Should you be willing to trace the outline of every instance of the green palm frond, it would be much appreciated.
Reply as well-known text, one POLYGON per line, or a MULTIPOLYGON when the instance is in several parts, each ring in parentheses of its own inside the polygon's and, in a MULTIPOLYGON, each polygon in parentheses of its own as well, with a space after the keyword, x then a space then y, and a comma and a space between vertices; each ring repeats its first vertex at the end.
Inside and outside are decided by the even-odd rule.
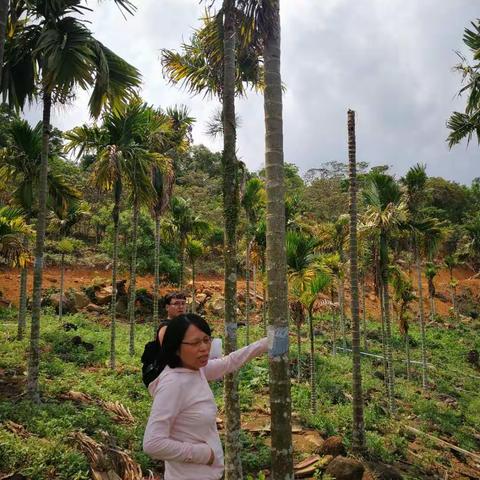
POLYGON ((40 35, 33 55, 38 57, 42 63, 42 78, 44 86, 49 92, 55 92, 56 99, 64 104, 76 86, 86 90, 93 82, 93 69, 91 65, 94 56, 91 46, 91 34, 87 28, 74 17, 65 17, 60 19, 50 28, 44 29, 40 35))
POLYGON ((325 292, 332 282, 332 278, 326 271, 322 270, 318 270, 308 283, 300 298, 302 302, 307 308, 310 312, 312 309, 314 304, 317 299, 319 294, 325 292))
MULTIPOLYGON (((91 116, 98 117, 106 105, 113 109, 117 109, 132 97, 140 84, 140 75, 138 70, 126 62, 94 38, 83 17, 90 9, 84 5, 84 1, 41 0, 23 2, 22 14, 25 21, 13 23, 7 39, 5 53, 5 67, 1 85, 3 97, 14 108, 23 109, 27 100, 31 100, 42 91, 51 94, 54 101, 65 103, 71 99, 77 88, 86 89, 93 88, 89 104, 91 116)), ((116 3, 127 11, 132 11, 132 4, 125 0, 120 0, 116 3)))
POLYGON ((252 226, 256 224, 266 204, 266 195, 264 182, 260 179, 256 177, 253 177, 246 182, 241 201, 242 206, 245 210, 249 222, 252 226))
POLYGON ((91 126, 84 124, 64 133, 64 137, 66 141, 65 146, 65 153, 75 152, 77 159, 82 158, 84 154, 95 153, 103 148, 105 148, 108 143, 108 137, 105 130, 95 125, 91 126))
MULTIPOLYGON (((163 48, 162 53, 162 63, 164 76, 173 84, 179 84, 189 92, 193 94, 202 94, 207 97, 215 96, 221 98, 223 90, 223 27, 219 15, 212 15, 206 14, 201 28, 195 31, 189 42, 182 44, 181 53, 163 48)), ((263 70, 261 66, 261 49, 252 43, 240 41, 237 45, 237 65, 235 85, 236 93, 244 96, 247 86, 256 89, 263 89, 263 70)), ((240 29, 237 34, 241 36, 244 30, 240 29)), ((240 19, 239 24, 244 24, 240 19)))
POLYGON ((451 131, 447 139, 449 148, 451 148, 465 138, 467 139, 467 145, 471 140, 474 135, 475 135, 479 144, 480 144, 480 110, 470 115, 466 113, 456 112, 453 113, 447 123, 447 126, 451 131))
POLYGON ((89 107, 91 115, 95 118, 99 116, 104 106, 108 105, 111 110, 118 111, 129 101, 135 97, 137 90, 141 84, 141 76, 139 70, 132 66, 101 43, 92 39, 92 49, 94 53, 94 62, 96 74, 92 94, 89 101, 89 107))
POLYGON ((33 237, 33 229, 27 224, 21 209, 10 207, 0 207, 0 262, 12 267, 19 266, 23 266, 30 261, 31 254, 25 246, 24 238, 33 237))
POLYGON ((317 257, 315 251, 319 244, 318 240, 301 232, 295 231, 287 231, 286 240, 286 245, 287 267, 292 271, 298 272, 304 270, 310 266, 311 266, 317 257))
POLYGON ((204 244, 200 240, 189 237, 188 236, 186 244, 186 254, 188 259, 193 263, 203 255, 205 254, 205 248, 204 244))
POLYGON ((463 42, 471 52, 474 60, 477 62, 473 66, 468 63, 466 58, 462 54, 458 53, 461 63, 454 68, 462 75, 462 87, 459 92, 459 96, 465 93, 468 95, 464 112, 454 112, 451 116, 447 123, 450 133, 447 140, 450 149, 466 137, 467 145, 475 134, 477 140, 480 144, 480 66, 478 62, 480 59, 480 19, 475 22, 472 22, 472 29, 466 28, 464 31, 463 42))

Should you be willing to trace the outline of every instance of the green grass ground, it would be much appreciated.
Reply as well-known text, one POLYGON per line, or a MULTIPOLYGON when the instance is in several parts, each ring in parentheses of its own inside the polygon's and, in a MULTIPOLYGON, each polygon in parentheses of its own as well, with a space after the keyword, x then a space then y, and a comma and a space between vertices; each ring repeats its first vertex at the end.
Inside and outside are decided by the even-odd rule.
MULTIPOLYGON (((90 479, 88 462, 71 439, 72 432, 81 431, 99 441, 105 441, 102 432, 107 432, 116 445, 128 451, 145 473, 158 467, 141 450, 143 432, 150 409, 150 398, 141 381, 140 358, 145 342, 150 339, 152 328, 148 323, 136 327, 137 352, 133 358, 128 354, 128 325, 119 322, 117 338, 117 370, 108 369, 110 333, 108 327, 80 314, 65 317, 63 321, 75 324, 79 329, 66 332, 53 314, 46 311, 42 318, 41 361, 40 379, 43 403, 39 406, 33 405, 22 396, 26 370, 28 339, 16 341, 16 312, 5 310, 0 313, 0 463, 0 473, 18 472, 32 479, 90 479), (135 420, 134 424, 119 423, 112 414, 95 401, 85 405, 60 398, 67 391, 78 391, 89 395, 95 400, 120 402, 130 410, 135 420), (26 438, 11 432, 4 423, 9 420, 23 426, 30 435, 26 438), (95 346, 93 352, 72 344, 71 340, 76 335, 95 346)), ((412 381, 406 381, 401 338, 394 336, 398 414, 393 421, 388 414, 383 382, 375 372, 384 370, 381 361, 373 357, 363 357, 363 384, 365 400, 368 457, 390 463, 407 458, 410 441, 402 430, 402 425, 408 424, 437 436, 445 438, 470 451, 478 451, 480 447, 476 436, 480 431, 480 373, 466 362, 467 352, 472 349, 480 350, 479 326, 459 324, 458 329, 448 330, 432 325, 428 330, 428 361, 436 367, 429 370, 431 389, 426 393, 422 392, 419 365, 414 368, 412 381)), ((302 347, 302 381, 296 382, 296 364, 292 368, 292 400, 296 416, 304 426, 316 428, 324 437, 336 434, 341 435, 348 449, 351 437, 351 358, 349 354, 331 355, 330 318, 316 318, 316 325, 323 331, 316 339, 318 409, 316 414, 310 413, 309 400, 307 342, 305 337, 302 347)), ((240 394, 242 409, 247 413, 260 404, 268 405, 268 361, 263 357, 242 368, 240 376, 240 394)), ((263 439, 244 432, 242 453, 245 470, 257 478, 257 473, 269 465, 269 449, 263 439)), ((420 341, 418 331, 413 329, 412 359, 420 360, 420 341)), ((445 462, 442 452, 427 445, 432 462, 445 462)), ((221 382, 215 382, 213 388, 220 410, 223 404, 221 382)), ((380 342, 371 338, 368 352, 381 355, 380 342)), ((263 329, 256 325, 252 330, 252 338, 260 338, 263 329)), ((417 472, 410 478, 421 478, 423 465, 419 464, 417 472)), ((372 322, 367 325, 370 332, 378 331, 378 325, 372 322)), ((244 345, 244 329, 239 330, 239 344, 244 345)), ((296 345, 292 338, 292 358, 296 358, 296 345)), ((296 452, 296 459, 302 459, 302 452, 296 452)))

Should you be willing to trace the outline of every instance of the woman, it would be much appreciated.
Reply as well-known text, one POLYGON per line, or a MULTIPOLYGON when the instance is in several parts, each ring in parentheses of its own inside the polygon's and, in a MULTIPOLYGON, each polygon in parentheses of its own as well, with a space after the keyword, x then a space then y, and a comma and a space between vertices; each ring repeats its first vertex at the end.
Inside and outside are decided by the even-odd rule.
POLYGON ((165 460, 165 480, 217 480, 222 478, 224 467, 222 447, 216 425, 217 409, 208 381, 218 379, 238 369, 249 360, 266 352, 268 348, 266 338, 218 359, 208 360, 211 343, 211 329, 203 318, 195 314, 183 314, 171 320, 166 330, 162 345, 163 361, 166 365, 159 377, 150 383, 148 389, 154 400, 144 436, 143 449, 151 458, 165 460))

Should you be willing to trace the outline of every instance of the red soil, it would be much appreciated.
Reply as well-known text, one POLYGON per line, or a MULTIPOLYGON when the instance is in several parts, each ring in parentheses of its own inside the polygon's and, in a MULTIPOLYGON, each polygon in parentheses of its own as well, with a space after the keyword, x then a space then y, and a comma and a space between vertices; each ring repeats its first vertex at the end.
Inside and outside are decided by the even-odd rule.
MULTIPOLYGON (((104 282, 108 285, 111 281, 111 271, 100 268, 68 267, 65 271, 65 289, 72 288, 78 288, 104 282)), ((2 269, 0 273, 0 291, 4 299, 10 301, 16 306, 18 302, 20 272, 15 269, 2 269)), ((441 315, 447 315, 451 307, 449 285, 449 272, 442 269, 435 278, 436 291, 446 297, 448 301, 435 298, 435 305, 437 313, 441 315)), ((480 278, 473 278, 476 272, 464 267, 455 269, 454 276, 458 281, 457 293, 461 293, 463 289, 470 288, 474 294, 480 294, 480 278)), ((200 276, 196 282, 197 290, 208 289, 214 291, 223 292, 224 285, 222 277, 200 276)), ((59 287, 60 281, 60 267, 47 267, 44 272, 43 281, 43 288, 59 287)), ((379 315, 379 302, 373 291, 373 286, 370 282, 367 286, 367 312, 375 318, 379 315)), ((154 280, 152 275, 137 276, 137 287, 152 290, 154 280)), ((427 282, 423 277, 424 301, 424 307, 427 314, 430 310, 427 282)), ((28 277, 28 291, 31 296, 33 280, 33 273, 30 269, 28 277)), ((160 294, 164 294, 172 290, 173 286, 162 285, 160 294)), ((238 290, 243 292, 246 283, 242 280, 238 283, 238 290)), ((118 275, 119 279, 128 279, 128 273, 118 275)), ((412 271, 412 279, 416 286, 416 274, 412 271)), ((349 295, 349 288, 346 284, 347 298, 349 295)))

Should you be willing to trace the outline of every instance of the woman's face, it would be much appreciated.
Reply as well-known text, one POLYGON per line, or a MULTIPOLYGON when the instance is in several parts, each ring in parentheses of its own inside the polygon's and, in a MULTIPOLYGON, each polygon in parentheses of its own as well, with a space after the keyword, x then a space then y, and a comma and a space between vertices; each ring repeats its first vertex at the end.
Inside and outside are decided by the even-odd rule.
POLYGON ((198 370, 203 367, 208 363, 209 355, 211 344, 211 337, 194 325, 190 325, 186 331, 178 353, 184 368, 188 368, 194 370, 198 370))

